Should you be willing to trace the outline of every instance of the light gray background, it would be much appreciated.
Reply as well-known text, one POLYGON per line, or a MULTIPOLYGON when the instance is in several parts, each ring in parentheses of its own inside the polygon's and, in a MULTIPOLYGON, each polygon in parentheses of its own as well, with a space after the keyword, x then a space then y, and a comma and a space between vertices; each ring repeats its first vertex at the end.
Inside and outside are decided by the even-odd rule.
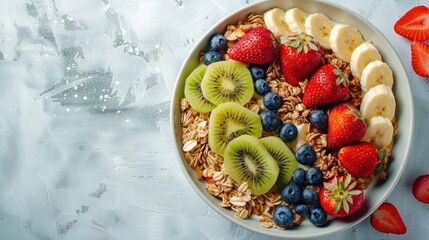
MULTIPOLYGON (((187 54, 204 32, 223 17, 239 8, 259 1, 249 0, 0 0, 0 239, 89 239, 94 240, 103 239, 259 239, 266 240, 271 239, 243 229, 222 218, 205 204, 193 191, 181 173, 174 154, 169 125, 169 105, 173 86, 180 67, 187 54)), ((388 200, 397 206, 408 229, 407 235, 401 236, 382 234, 372 229, 368 219, 351 229, 322 239, 426 239, 429 234, 429 206, 416 201, 411 194, 411 185, 416 177, 429 172, 428 126, 429 122, 429 85, 412 71, 410 57, 410 42, 394 33, 393 26, 396 20, 409 9, 418 4, 429 5, 429 0, 385 0, 375 1, 338 0, 337 3, 350 9, 371 21, 388 39, 401 57, 408 74, 415 103, 415 123, 416 129, 413 147, 405 173, 388 200)))

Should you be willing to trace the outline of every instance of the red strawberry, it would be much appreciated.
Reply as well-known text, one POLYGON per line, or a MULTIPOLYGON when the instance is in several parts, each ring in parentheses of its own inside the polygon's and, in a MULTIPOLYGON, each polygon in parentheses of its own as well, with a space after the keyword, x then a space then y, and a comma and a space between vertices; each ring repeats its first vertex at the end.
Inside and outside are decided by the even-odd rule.
POLYGON ((428 62, 429 56, 429 46, 422 42, 413 42, 411 45, 412 66, 416 74, 417 74, 423 77, 429 77, 429 60, 428 62))
POLYGON ((282 37, 282 43, 280 49, 280 58, 282 73, 286 81, 293 86, 298 86, 298 83, 310 77, 312 73, 316 70, 323 60, 320 48, 318 44, 312 37, 305 34, 306 33, 302 33, 298 35, 291 35, 287 37, 282 37))
POLYGON ((330 110, 328 116, 328 129, 327 140, 328 148, 332 150, 337 149, 343 146, 350 144, 359 142, 364 136, 366 132, 366 125, 363 117, 359 111, 352 105, 347 103, 337 105, 330 110))
POLYGON ((364 201, 364 193, 357 185, 357 181, 353 180, 352 179, 351 175, 346 175, 348 176, 335 177, 328 182, 323 183, 324 186, 321 190, 319 194, 319 199, 322 207, 325 211, 328 214, 335 217, 345 217, 350 215, 356 212, 362 205, 364 201))
POLYGON ((379 231, 383 233, 405 234, 407 230, 405 225, 400 215, 395 206, 387 202, 383 202, 380 206, 371 216, 370 221, 372 227, 379 231))
POLYGON ((429 174, 427 174, 425 175, 419 176, 414 182, 412 190, 412 192, 414 196, 417 200, 422 202, 425 203, 429 203, 429 174))
POLYGON ((379 162, 378 155, 378 150, 373 144, 365 142, 346 146, 341 148, 338 153, 338 159, 342 166, 354 177, 359 178, 363 178, 371 176, 374 172, 379 162))
POLYGON ((206 182, 206 183, 211 184, 216 184, 216 181, 211 177, 204 177, 204 178, 206 182))
POLYGON ((342 72, 336 65, 332 64, 327 64, 320 67, 312 76, 306 87, 303 98, 303 104, 308 108, 326 104, 333 103, 342 99, 346 96, 349 90, 349 84, 347 79, 347 75, 342 72))
POLYGON ((263 28, 255 28, 246 33, 241 39, 228 50, 228 56, 232 59, 248 64, 266 64, 274 60, 275 54, 275 48, 274 37, 270 30, 263 28))
POLYGON ((424 41, 429 39, 429 8, 425 6, 422 5, 414 7, 407 12, 395 23, 394 28, 395 32, 400 35, 412 41, 424 41))

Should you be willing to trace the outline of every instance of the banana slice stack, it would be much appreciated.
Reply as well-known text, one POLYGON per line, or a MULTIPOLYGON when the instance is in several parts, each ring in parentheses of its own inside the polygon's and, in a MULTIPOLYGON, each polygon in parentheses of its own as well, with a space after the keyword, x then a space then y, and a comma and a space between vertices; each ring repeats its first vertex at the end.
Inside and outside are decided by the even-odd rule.
POLYGON ((271 30, 275 36, 286 36, 292 32, 297 33, 305 32, 319 42, 320 47, 326 50, 331 49, 335 56, 350 64, 351 73, 355 78, 359 79, 363 95, 360 111, 367 120, 367 129, 366 134, 362 140, 373 143, 377 148, 381 148, 392 143, 394 132, 392 121, 395 121, 396 102, 392 89, 394 81, 392 71, 388 65, 384 62, 377 48, 370 42, 364 40, 360 32, 355 28, 349 25, 336 23, 332 21, 325 15, 321 13, 310 14, 298 8, 292 8, 285 11, 279 8, 274 8, 264 13, 263 15, 267 28, 271 30))

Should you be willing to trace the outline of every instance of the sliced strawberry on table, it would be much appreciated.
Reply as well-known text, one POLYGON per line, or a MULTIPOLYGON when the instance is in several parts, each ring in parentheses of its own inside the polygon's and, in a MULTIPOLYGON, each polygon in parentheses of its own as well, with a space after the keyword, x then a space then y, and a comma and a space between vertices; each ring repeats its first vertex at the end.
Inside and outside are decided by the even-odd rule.
POLYGON ((420 176, 414 181, 412 189, 412 192, 415 198, 419 201, 425 203, 429 203, 429 174, 425 174, 427 175, 422 175, 420 176))
POLYGON ((416 74, 417 74, 423 77, 429 77, 429 45, 426 44, 422 42, 413 42, 411 45, 411 52, 412 66, 416 74))
POLYGON ((395 32, 400 35, 412 41, 424 41, 429 39, 429 8, 425 6, 422 5, 414 7, 407 12, 395 23, 394 28, 395 32))
POLYGON ((366 132, 366 125, 363 117, 361 113, 352 105, 348 103, 344 103, 337 105, 330 110, 328 114, 328 125, 327 144, 329 149, 334 150, 349 144, 356 143, 360 141, 364 136, 366 132))
POLYGON ((380 207, 371 215, 370 222, 373 228, 383 233, 405 234, 407 230, 405 225, 398 211, 394 205, 387 202, 385 202, 380 205, 380 207))
POLYGON ((293 86, 298 86, 299 82, 304 81, 307 77, 308 79, 323 61, 322 54, 320 48, 318 44, 312 37, 305 34, 306 33, 302 33, 297 35, 290 35, 286 37, 281 38, 280 54, 280 58, 281 66, 282 73, 286 81, 293 86))
POLYGON ((378 150, 373 144, 365 142, 355 144, 346 146, 341 148, 338 153, 338 159, 341 164, 353 177, 360 178, 370 177, 374 173, 379 162, 378 155, 378 150))
POLYGON ((312 76, 306 87, 303 98, 303 103, 307 108, 333 103, 338 101, 346 97, 349 90, 349 83, 347 79, 347 75, 342 72, 336 65, 332 64, 325 64, 316 70, 316 71, 312 76))
POLYGON ((330 215, 336 217, 345 217, 350 215, 358 211, 363 204, 364 200, 364 192, 357 186, 357 181, 353 180, 350 174, 339 177, 335 177, 328 182, 323 183, 324 187, 320 190, 319 197, 320 203, 325 212, 330 215))
POLYGON ((248 64, 266 64, 274 60, 276 50, 275 43, 275 38, 271 31, 265 28, 255 28, 246 33, 241 39, 228 50, 228 54, 229 58, 248 64))

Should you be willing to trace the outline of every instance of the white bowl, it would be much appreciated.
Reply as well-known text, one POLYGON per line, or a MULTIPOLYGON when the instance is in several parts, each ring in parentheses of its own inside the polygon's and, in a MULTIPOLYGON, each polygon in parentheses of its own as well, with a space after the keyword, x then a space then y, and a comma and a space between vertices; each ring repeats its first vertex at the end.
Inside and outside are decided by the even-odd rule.
POLYGON ((186 59, 179 73, 175 87, 170 109, 171 125, 179 163, 184 174, 192 187, 207 204, 225 218, 245 228, 261 234, 275 237, 294 238, 304 238, 317 237, 338 232, 354 226, 370 215, 390 194, 399 180, 406 165, 412 139, 414 120, 414 110, 411 92, 406 72, 397 54, 388 41, 374 26, 365 19, 349 10, 336 4, 312 0, 298 0, 280 1, 272 0, 254 4, 237 11, 224 18, 213 27, 199 40, 186 59), (226 26, 230 24, 235 24, 239 20, 244 20, 250 12, 261 13, 274 7, 278 7, 286 10, 293 7, 298 7, 309 13, 323 13, 336 22, 350 25, 356 27, 361 33, 365 40, 371 40, 379 51, 383 59, 392 69, 395 81, 393 88, 397 103, 396 116, 399 133, 396 138, 392 153, 392 159, 388 168, 388 177, 386 181, 377 183, 373 189, 366 194, 364 206, 356 213, 346 219, 334 219, 325 227, 316 227, 307 220, 297 228, 289 230, 268 229, 260 226, 257 216, 246 220, 238 218, 231 209, 219 207, 220 200, 209 194, 205 188, 204 181, 197 180, 195 171, 186 162, 182 149, 181 117, 180 102, 183 92, 185 79, 198 64, 199 51, 207 49, 209 38, 215 33, 224 33, 226 26))

